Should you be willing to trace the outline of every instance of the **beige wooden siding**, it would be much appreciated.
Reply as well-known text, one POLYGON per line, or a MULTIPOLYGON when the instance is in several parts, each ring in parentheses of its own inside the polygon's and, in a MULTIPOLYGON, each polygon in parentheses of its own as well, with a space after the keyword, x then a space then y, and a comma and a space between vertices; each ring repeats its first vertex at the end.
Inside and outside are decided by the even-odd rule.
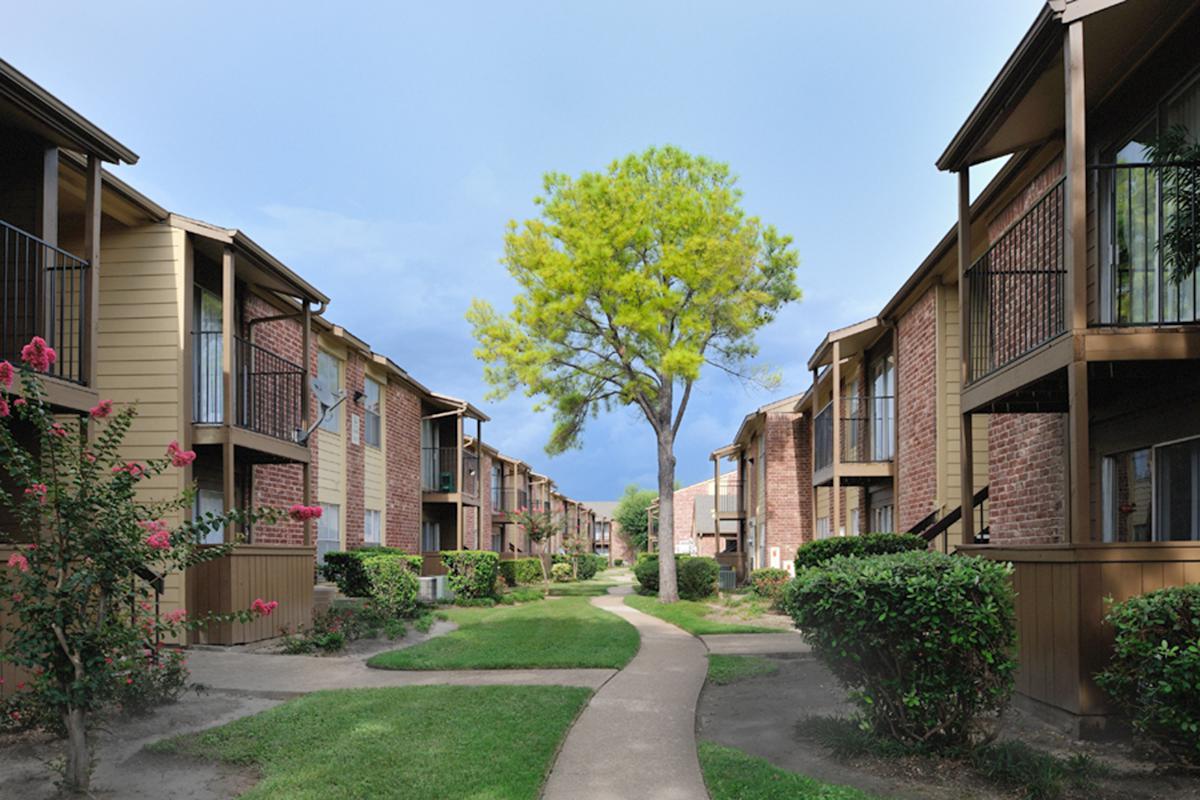
MULTIPOLYGON (((102 398, 137 406, 137 417, 125 441, 124 458, 141 461, 162 456, 170 440, 188 441, 182 394, 185 347, 190 347, 190 338, 183 328, 183 307, 188 296, 184 272, 186 238, 183 232, 166 225, 158 224, 104 232, 101 253, 99 340, 96 384, 102 398)), ((188 471, 172 469, 140 484, 140 494, 146 501, 176 498, 189 478, 188 471)), ((168 577, 164 602, 166 610, 184 606, 183 575, 175 574, 168 577)), ((180 523, 182 515, 177 513, 171 522, 180 523)))
MULTIPOLYGON (((961 359, 957 285, 939 287, 937 297, 937 369, 940 376, 937 409, 937 479, 938 491, 937 502, 941 512, 946 514, 961 504, 961 408, 959 396, 961 381, 961 359)), ((976 492, 988 483, 987 415, 974 415, 973 421, 974 469, 974 485, 976 492)), ((961 542, 961 523, 950 527, 948 544, 951 549, 961 542)))
POLYGON ((368 369, 367 376, 380 384, 381 447, 377 448, 369 446, 364 446, 364 505, 366 510, 375 510, 380 512, 381 516, 380 532, 382 541, 387 527, 386 498, 386 470, 387 436, 386 413, 387 377, 368 369))
MULTIPOLYGON (((348 521, 346 515, 346 452, 347 420, 344 412, 345 402, 331 413, 338 417, 340 425, 337 433, 318 427, 316 434, 318 441, 318 475, 317 498, 319 502, 339 506, 339 535, 344 549, 348 521)), ((338 346, 321 341, 321 349, 341 359, 341 380, 344 384, 333 388, 337 392, 344 387, 346 363, 344 350, 338 346)))

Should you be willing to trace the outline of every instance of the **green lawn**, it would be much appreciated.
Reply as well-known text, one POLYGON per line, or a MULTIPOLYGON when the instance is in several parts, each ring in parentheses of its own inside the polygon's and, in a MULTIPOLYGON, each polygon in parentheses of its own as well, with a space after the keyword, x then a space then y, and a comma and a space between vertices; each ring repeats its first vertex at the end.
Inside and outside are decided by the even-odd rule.
POLYGON ((779 628, 720 622, 706 618, 713 609, 705 602, 681 600, 671 604, 661 604, 655 596, 629 595, 624 598, 627 604, 640 611, 650 614, 679 627, 695 635, 738 633, 781 633, 786 631, 779 628))
POLYGON ((589 580, 562 584, 551 583, 549 592, 551 596, 600 596, 608 593, 608 589, 617 586, 615 582, 601 578, 594 578, 589 580))
POLYGON ((757 656, 747 656, 710 654, 707 678, 712 683, 723 685, 754 677, 773 674, 779 671, 779 664, 769 659, 757 656))
POLYGON ((774 800, 779 797, 794 800, 874 800, 872 796, 850 787, 822 783, 808 777, 777 768, 765 760, 732 748, 728 748, 709 742, 699 742, 698 753, 705 781, 712 800, 774 800))
POLYGON ((639 637, 635 628, 620 617, 593 607, 585 597, 564 597, 526 605, 489 608, 449 608, 445 615, 460 627, 448 634, 409 648, 377 654, 368 661, 370 667, 409 670, 550 668, 600 667, 621 668, 631 660, 639 647, 639 637))
POLYGON ((537 798, 562 738, 588 699, 590 690, 570 687, 468 687, 430 686, 317 692, 220 727, 156 743, 148 749, 256 766, 263 780, 241 798, 248 800, 307 798, 325 800, 374 797, 405 798, 471 798, 475 800, 531 800, 537 798))

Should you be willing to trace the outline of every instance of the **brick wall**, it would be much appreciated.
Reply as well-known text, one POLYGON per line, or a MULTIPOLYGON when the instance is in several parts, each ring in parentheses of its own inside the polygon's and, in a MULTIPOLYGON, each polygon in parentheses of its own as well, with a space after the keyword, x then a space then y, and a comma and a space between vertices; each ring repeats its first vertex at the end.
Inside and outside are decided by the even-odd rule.
POLYGON ((346 473, 345 478, 346 504, 341 514, 346 546, 349 550, 363 545, 364 539, 364 521, 365 505, 364 490, 365 472, 364 409, 362 405, 354 402, 355 393, 364 391, 365 363, 361 354, 352 350, 348 354, 344 367, 345 390, 347 398, 343 405, 345 409, 345 424, 344 437, 346 453, 346 473), (356 426, 359 434, 357 444, 352 434, 356 426))
POLYGON ((390 381, 386 389, 385 410, 386 461, 386 505, 384 543, 414 553, 419 551, 421 513, 420 450, 421 408, 420 398, 408 386, 390 381))
MULTIPOLYGON (((243 321, 242 336, 296 364, 303 363, 303 326, 299 320, 293 319, 265 322, 249 327, 249 321, 277 315, 281 312, 259 296, 243 290, 243 321)), ((298 464, 280 464, 276 465, 257 465, 253 467, 253 496, 251 504, 256 507, 267 506, 285 509, 303 501, 303 467, 298 464)), ((254 525, 253 541, 264 544, 303 545, 303 524, 286 519, 276 523, 254 525)), ((315 464, 312 479, 315 483, 315 464)))
POLYGON ((1029 544, 1065 541, 1066 449, 1066 416, 1061 414, 992 414, 989 419, 989 522, 991 542, 995 544, 1029 544))
POLYGON ((898 530, 907 530, 931 512, 937 495, 936 373, 937 363, 936 289, 929 289, 900 319, 897 326, 898 344, 897 384, 898 400, 897 419, 898 431, 896 519, 898 530))
POLYGON ((767 413, 765 421, 766 451, 766 501, 767 547, 781 547, 781 562, 794 561, 796 549, 811 538, 812 527, 811 488, 803 486, 811 474, 811 453, 808 418, 796 413, 767 413))

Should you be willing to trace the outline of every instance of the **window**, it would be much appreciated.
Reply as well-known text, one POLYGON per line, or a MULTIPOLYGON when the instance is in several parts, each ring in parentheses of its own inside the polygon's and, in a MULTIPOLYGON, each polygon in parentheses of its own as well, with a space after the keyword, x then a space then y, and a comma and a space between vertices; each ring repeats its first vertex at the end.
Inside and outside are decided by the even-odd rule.
POLYGON ((1102 481, 1103 539, 1107 542, 1174 541, 1200 540, 1200 438, 1127 451, 1107 456, 1102 463, 1102 481))
POLYGON ((422 521, 422 529, 421 552, 432 553, 440 551, 440 523, 433 521, 422 521))
POLYGON ((380 510, 366 509, 364 515, 364 544, 369 545, 379 545, 381 542, 381 532, 382 514, 380 510))
POLYGON ((498 553, 502 551, 503 543, 503 535, 499 527, 493 527, 491 538, 491 550, 498 553))
POLYGON ((819 517, 816 521, 816 537, 819 539, 829 538, 831 534, 830 517, 819 517))
POLYGON ((194 313, 196 330, 193 336, 194 360, 194 401, 193 417, 195 422, 203 424, 217 424, 223 421, 224 399, 222 340, 223 311, 221 296, 197 286, 195 290, 195 306, 194 313))
MULTIPOLYGON (((335 393, 341 390, 342 384, 341 374, 342 370, 341 359, 321 349, 318 353, 318 379, 327 390, 335 393)), ((339 408, 326 414, 319 425, 321 429, 335 433, 340 433, 341 405, 339 408)))
POLYGON ((367 376, 364 382, 365 434, 365 443, 369 446, 380 448, 382 443, 381 406, 382 387, 380 383, 367 376))
POLYGON ((893 458, 895 426, 894 411, 894 357, 890 354, 873 362, 871 369, 870 397, 871 461, 887 461, 893 458))
POLYGON ((873 509, 873 532, 894 532, 893 512, 893 506, 889 504, 877 507, 873 509))
POLYGON ((502 464, 495 462, 491 466, 491 501, 493 512, 497 512, 503 510, 502 503, 502 491, 503 487, 502 464))
POLYGON ((1163 190, 1167 167, 1149 166, 1149 147, 1166 131, 1177 126, 1185 127, 1194 141, 1200 134, 1200 80, 1195 80, 1183 90, 1165 100, 1132 136, 1103 156, 1101 160, 1115 166, 1101 169, 1103 238, 1101 261, 1101 321, 1107 324, 1130 325, 1196 321, 1200 316, 1197 276, 1192 275, 1177 283, 1168 276, 1160 254, 1160 243, 1165 227, 1170 224, 1174 202, 1163 190))
POLYGON ((850 534, 856 536, 860 534, 861 515, 858 509, 852 509, 850 512, 850 534))
POLYGON ((335 552, 341 550, 340 515, 340 505, 321 503, 322 515, 318 520, 317 529, 317 552, 318 562, 323 564, 326 553, 335 552))
MULTIPOLYGON (((197 492, 194 507, 193 517, 197 518, 209 513, 220 515, 224 514, 224 507, 223 490, 217 490, 200 488, 197 492)), ((205 544, 221 544, 224 540, 223 528, 207 531, 200 543, 205 544)))

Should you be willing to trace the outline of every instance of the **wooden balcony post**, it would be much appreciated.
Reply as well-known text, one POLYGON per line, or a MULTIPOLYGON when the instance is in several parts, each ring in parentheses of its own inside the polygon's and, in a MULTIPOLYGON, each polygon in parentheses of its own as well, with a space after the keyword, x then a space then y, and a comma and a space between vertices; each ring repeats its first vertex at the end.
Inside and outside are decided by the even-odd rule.
POLYGON ((456 488, 456 513, 457 517, 456 534, 456 550, 462 550, 463 544, 463 531, 465 524, 465 511, 463 501, 464 484, 466 473, 463 418, 461 412, 455 416, 456 424, 456 453, 458 465, 458 480, 456 488))
POLYGON ((836 340, 832 344, 832 364, 831 369, 832 401, 831 411, 832 431, 832 469, 831 526, 833 535, 841 535, 841 490, 840 477, 841 451, 841 395, 840 342, 836 340))
MULTIPOLYGON (((970 311, 966 272, 970 266, 971 249, 969 168, 965 167, 958 172, 958 282, 959 302, 960 390, 965 387, 968 379, 971 348, 970 311)), ((964 409, 960 419, 960 506, 962 510, 961 539, 964 544, 972 543, 975 535, 973 507, 974 487, 972 414, 964 409)), ((946 537, 948 542, 950 534, 947 530, 946 537)))
POLYGON ((816 471, 816 418, 819 411, 818 404, 818 388, 819 370, 815 368, 812 371, 812 382, 810 420, 809 426, 810 474, 806 476, 802 476, 811 492, 811 510, 810 519, 812 540, 816 540, 818 534, 817 525, 818 490, 813 482, 812 478, 816 471))
MULTIPOLYGON (((235 403, 234 359, 235 293, 235 256, 232 247, 226 247, 223 252, 222 263, 222 342, 223 424, 225 435, 222 445, 223 469, 223 492, 224 510, 228 513, 236 508, 235 452, 232 433, 235 403)), ((232 524, 225 528, 225 542, 233 541, 234 532, 232 524)))
POLYGON ((100 249, 101 205, 102 181, 100 159, 94 155, 89 155, 86 162, 83 258, 89 263, 84 289, 87 320, 82 329, 83 339, 80 368, 80 379, 94 388, 96 382, 96 366, 98 359, 98 335, 101 256, 100 249))
MULTIPOLYGON (((1087 230, 1086 110, 1083 25, 1081 19, 1068 24, 1064 45, 1065 101, 1064 166, 1065 173, 1064 220, 1064 257, 1067 274, 1065 305, 1066 320, 1072 335, 1079 342, 1087 327, 1087 230)), ((1069 499, 1067 512, 1068 540, 1074 543, 1088 542, 1091 536, 1088 372, 1086 361, 1079 359, 1079 348, 1075 347, 1072 363, 1068 367, 1068 483, 1069 499)))
MULTIPOLYGON (((302 331, 302 357, 303 373, 301 391, 301 426, 306 432, 312 423, 311 416, 311 372, 312 346, 311 325, 312 325, 310 304, 307 298, 303 298, 302 331)), ((313 502, 312 493, 311 462, 305 462, 302 466, 302 504, 310 507, 313 502)), ((305 547, 311 546, 313 541, 313 524, 310 518, 303 521, 303 543, 305 547)))

